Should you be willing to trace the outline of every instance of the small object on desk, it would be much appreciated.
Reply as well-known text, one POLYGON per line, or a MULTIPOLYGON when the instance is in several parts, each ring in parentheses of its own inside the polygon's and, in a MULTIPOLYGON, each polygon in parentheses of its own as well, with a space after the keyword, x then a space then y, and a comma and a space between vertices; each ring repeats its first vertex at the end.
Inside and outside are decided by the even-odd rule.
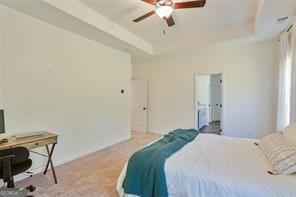
POLYGON ((0 140, 0 144, 7 143, 8 141, 9 140, 5 138, 0 140))
POLYGON ((30 137, 34 137, 41 136, 45 134, 45 132, 30 132, 28 133, 24 133, 11 136, 14 137, 16 139, 25 138, 30 137))

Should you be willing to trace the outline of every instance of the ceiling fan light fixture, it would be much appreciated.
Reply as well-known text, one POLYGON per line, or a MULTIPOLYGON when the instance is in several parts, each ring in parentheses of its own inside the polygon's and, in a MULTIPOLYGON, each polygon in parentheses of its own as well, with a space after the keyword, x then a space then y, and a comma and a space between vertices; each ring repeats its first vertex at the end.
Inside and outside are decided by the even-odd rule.
POLYGON ((173 11, 173 7, 171 6, 161 6, 159 7, 155 10, 155 11, 158 16, 163 19, 165 18, 169 18, 171 15, 173 11))

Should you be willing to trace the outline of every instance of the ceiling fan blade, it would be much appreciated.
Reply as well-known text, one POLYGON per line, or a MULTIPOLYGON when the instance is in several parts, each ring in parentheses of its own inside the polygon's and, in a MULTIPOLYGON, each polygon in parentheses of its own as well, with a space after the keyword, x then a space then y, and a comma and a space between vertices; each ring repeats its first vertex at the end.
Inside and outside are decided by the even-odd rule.
POLYGON ((174 18, 173 20, 172 14, 170 17, 166 18, 166 21, 169 27, 173 26, 174 24, 175 26, 174 18))
POLYGON ((200 7, 204 7, 206 3, 206 0, 201 0, 197 1, 193 1, 183 2, 175 3, 174 6, 175 9, 180 9, 193 8, 200 7))
POLYGON ((155 13, 154 9, 153 11, 149 12, 146 14, 138 18, 133 20, 133 22, 138 22, 142 20, 155 14, 155 13))
POLYGON ((141 0, 143 1, 150 4, 155 5, 157 2, 157 0, 141 0))

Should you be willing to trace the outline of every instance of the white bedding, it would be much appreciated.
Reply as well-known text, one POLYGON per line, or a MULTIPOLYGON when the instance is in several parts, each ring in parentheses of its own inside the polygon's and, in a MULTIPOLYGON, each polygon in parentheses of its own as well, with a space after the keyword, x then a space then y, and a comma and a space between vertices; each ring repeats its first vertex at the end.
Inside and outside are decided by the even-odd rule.
MULTIPOLYGON (((165 170, 169 196, 172 197, 198 197, 221 197, 225 196, 229 197, 236 196, 261 197, 266 196, 270 197, 291 196, 296 196, 296 175, 269 175, 267 171, 270 167, 261 151, 254 144, 255 140, 233 138, 209 134, 200 134, 196 139, 171 156, 165 163, 165 170)), ((117 187, 119 194, 123 197, 122 182, 124 179, 126 168, 125 166, 118 180, 117 187)))

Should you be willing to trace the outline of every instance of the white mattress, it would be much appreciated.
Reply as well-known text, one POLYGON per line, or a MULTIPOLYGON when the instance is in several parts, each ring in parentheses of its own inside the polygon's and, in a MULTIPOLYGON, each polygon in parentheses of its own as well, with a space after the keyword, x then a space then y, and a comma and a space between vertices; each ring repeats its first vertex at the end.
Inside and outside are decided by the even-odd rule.
MULTIPOLYGON (((266 196, 270 197, 291 196, 296 196, 296 175, 280 175, 274 176, 267 173, 270 167, 261 151, 254 144, 255 140, 233 138, 208 134, 200 134, 196 139, 171 156, 165 163, 165 170, 169 196, 174 197, 184 197, 189 196, 210 197, 215 196, 224 197, 240 196, 257 197, 266 196)), ((122 183, 125 175, 126 167, 125 166, 118 180, 117 188, 121 196, 123 196, 122 183)))

